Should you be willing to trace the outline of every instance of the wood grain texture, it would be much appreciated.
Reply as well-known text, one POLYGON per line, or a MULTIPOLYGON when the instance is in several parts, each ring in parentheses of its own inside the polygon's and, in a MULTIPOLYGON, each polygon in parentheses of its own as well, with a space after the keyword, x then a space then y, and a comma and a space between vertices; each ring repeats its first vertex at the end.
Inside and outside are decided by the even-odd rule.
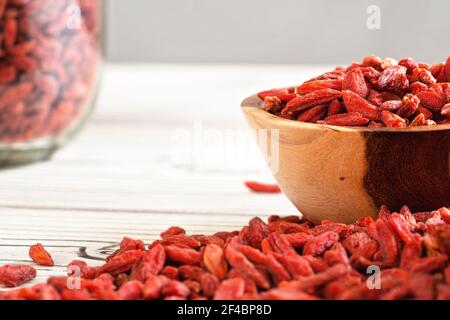
MULTIPOLYGON (((364 179, 367 169, 365 157, 365 140, 363 136, 345 128, 339 130, 329 127, 324 127, 312 124, 286 120, 269 114, 261 109, 252 107, 243 109, 251 126, 256 129, 279 129, 279 168, 275 175, 283 191, 305 217, 313 222, 318 223, 325 219, 342 222, 353 222, 361 216, 370 215, 376 215, 377 209, 374 203, 367 193, 364 187, 364 179)), ((269 152, 267 158, 272 157, 269 152)))
POLYGON ((414 212, 431 211, 444 206, 450 207, 450 130, 441 131, 401 133, 385 132, 374 132, 366 135, 367 139, 366 157, 368 162, 368 170, 365 179, 365 188, 378 206, 385 205, 392 210, 398 210, 406 204, 414 212))

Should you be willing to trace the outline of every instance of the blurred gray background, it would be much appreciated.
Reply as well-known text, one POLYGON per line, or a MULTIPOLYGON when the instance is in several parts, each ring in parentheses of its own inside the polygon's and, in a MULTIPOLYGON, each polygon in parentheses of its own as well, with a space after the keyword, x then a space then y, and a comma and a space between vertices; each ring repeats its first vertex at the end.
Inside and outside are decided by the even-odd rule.
POLYGON ((422 61, 435 62, 444 60, 450 53, 449 33, 450 29, 450 0, 343 0, 339 1, 327 0, 175 0, 106 0, 107 19, 106 53, 109 60, 115 62, 176 62, 213 63, 217 62, 258 63, 348 63, 369 53, 393 57, 413 56, 422 61), (366 12, 373 5, 380 7, 381 29, 368 29, 367 20, 377 16, 375 11, 366 12))

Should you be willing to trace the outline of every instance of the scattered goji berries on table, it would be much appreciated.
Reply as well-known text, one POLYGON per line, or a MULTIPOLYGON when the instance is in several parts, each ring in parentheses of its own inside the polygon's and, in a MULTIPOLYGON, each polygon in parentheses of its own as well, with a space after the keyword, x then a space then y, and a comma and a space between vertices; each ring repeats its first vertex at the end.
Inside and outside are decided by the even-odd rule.
POLYGON ((95 83, 96 67, 99 56, 99 47, 98 34, 100 22, 98 18, 99 12, 99 0, 62 0, 58 1, 42 0, 1 0, 0 6, 0 142, 8 144, 28 142, 39 138, 55 136, 75 125, 87 110, 89 101, 93 94, 95 83))
POLYGON ((281 191, 280 187, 276 184, 272 184, 262 183, 254 181, 246 181, 245 184, 248 189, 256 193, 281 193, 281 191))
POLYGON ((450 56, 445 63, 430 65, 416 62, 413 58, 406 58, 396 62, 393 58, 383 60, 375 56, 366 56, 361 63, 354 63, 348 67, 338 67, 333 71, 325 73, 296 87, 268 90, 258 94, 259 98, 263 101, 265 110, 275 115, 291 120, 313 123, 342 126, 367 126, 373 128, 389 127, 394 128, 401 128, 442 124, 450 124, 450 56))
MULTIPOLYGON (((74 261, 68 265, 68 276, 50 278, 46 284, 0 292, 0 299, 29 299, 74 300, 97 299, 115 300, 158 299, 174 300, 189 299, 195 300, 212 299, 224 300, 243 299, 313 300, 318 299, 450 299, 450 209, 444 208, 430 212, 412 213, 406 206, 398 213, 392 213, 384 206, 379 213, 379 218, 365 217, 350 225, 325 221, 318 226, 297 216, 285 217, 271 216, 267 223, 255 217, 242 230, 234 232, 220 232, 213 235, 188 235, 181 227, 172 227, 161 234, 161 239, 146 247, 142 241, 124 238, 115 252, 108 257, 102 266, 92 268, 82 261, 74 261)), ((36 276, 34 268, 24 265, 0 267, 0 284, 11 287, 22 285, 36 276)), ((42 249, 38 247, 37 252, 41 255, 42 249)))

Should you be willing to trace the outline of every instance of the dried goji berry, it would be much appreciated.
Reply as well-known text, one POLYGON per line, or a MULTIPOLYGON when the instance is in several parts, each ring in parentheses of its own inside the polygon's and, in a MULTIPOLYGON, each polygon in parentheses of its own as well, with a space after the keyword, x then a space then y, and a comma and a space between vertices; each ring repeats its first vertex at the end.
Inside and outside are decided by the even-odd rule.
POLYGON ((330 79, 326 80, 316 80, 308 82, 305 83, 298 87, 297 88, 297 93, 301 95, 304 95, 310 93, 314 91, 326 89, 342 90, 343 82, 342 80, 336 79, 330 79))
POLYGON ((193 265, 197 265, 200 263, 201 259, 201 253, 193 249, 189 248, 185 248, 179 247, 175 245, 169 245, 164 247, 167 258, 172 261, 179 264, 193 265))
POLYGON ((286 106, 282 111, 282 113, 287 114, 291 114, 295 112, 301 111, 315 106, 325 104, 330 102, 341 97, 341 92, 337 90, 331 89, 321 89, 323 90, 318 90, 302 96, 298 96, 298 97, 288 102, 286 106))
POLYGON ((344 78, 342 85, 342 89, 344 90, 348 90, 352 91, 357 94, 363 98, 367 97, 369 93, 369 89, 365 81, 364 76, 364 75, 360 69, 355 69, 350 71, 349 71, 344 78))
POLYGON ((166 260, 166 256, 165 251, 163 245, 157 244, 144 253, 140 259, 133 265, 131 272, 131 279, 139 280, 144 281, 150 276, 159 274, 163 270, 166 260))
POLYGON ((134 280, 132 281, 126 282, 125 284, 121 286, 118 292, 119 298, 121 300, 139 300, 142 298, 143 292, 143 284, 139 281, 134 280))
POLYGON ((440 109, 444 106, 445 102, 445 100, 444 96, 432 91, 422 91, 417 93, 417 96, 420 100, 423 105, 433 110, 434 111, 440 111, 440 109))
POLYGON ((367 125, 370 121, 369 119, 364 117, 361 113, 355 112, 350 112, 348 113, 342 114, 338 114, 328 117, 324 120, 322 122, 323 124, 341 126, 363 126, 367 125))
POLYGON ((330 231, 332 232, 326 232, 319 235, 309 240, 305 245, 303 249, 303 255, 309 255, 318 256, 323 254, 323 253, 337 242, 338 242, 340 238, 338 233, 330 231))
POLYGON ((237 300, 243 297, 245 288, 245 281, 241 278, 235 278, 223 281, 217 289, 214 295, 214 300, 237 300))
POLYGON ((388 266, 393 266, 397 265, 398 259, 398 244, 396 239, 389 226, 382 220, 378 220, 375 224, 377 233, 377 240, 379 241, 384 263, 388 266))
POLYGON ((280 187, 278 185, 272 184, 268 184, 252 181, 246 181, 245 184, 247 188, 254 192, 261 193, 280 193, 281 191, 280 187))
POLYGON ((326 105, 319 105, 305 111, 301 113, 297 119, 297 121, 314 123, 325 118, 327 116, 328 112, 328 106, 326 105))
POLYGON ((16 287, 28 282, 32 280, 36 277, 36 270, 32 266, 26 265, 5 265, 0 267, 0 284, 9 287, 16 287))
POLYGON ((382 103, 379 109, 381 111, 387 110, 388 111, 395 112, 402 108, 404 104, 403 101, 397 100, 390 100, 392 101, 387 101, 382 103))
POLYGON ((39 265, 44 266, 54 266, 54 262, 51 256, 45 249, 42 244, 38 243, 38 244, 31 246, 29 250, 29 255, 32 260, 39 265))
POLYGON ((228 265, 225 259, 223 249, 213 244, 209 244, 211 245, 206 246, 203 255, 203 262, 210 273, 214 275, 218 278, 221 279, 225 278, 226 274, 228 270, 228 265))
POLYGON ((348 112, 353 113, 360 113, 364 117, 368 119, 376 121, 380 119, 380 113, 376 106, 370 104, 369 102, 358 95, 351 91, 343 91, 342 94, 345 106, 348 112))
POLYGON ((388 111, 385 110, 381 112, 381 119, 383 122, 387 127, 396 128, 406 128, 407 124, 405 120, 399 116, 388 111))

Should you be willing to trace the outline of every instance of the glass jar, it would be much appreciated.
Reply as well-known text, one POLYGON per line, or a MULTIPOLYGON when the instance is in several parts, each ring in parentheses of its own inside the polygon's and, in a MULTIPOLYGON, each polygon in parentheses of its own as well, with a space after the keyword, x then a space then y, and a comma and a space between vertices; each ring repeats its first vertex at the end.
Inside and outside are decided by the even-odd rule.
POLYGON ((101 0, 0 0, 0 167, 24 164, 49 158, 54 152, 68 141, 83 125, 94 105, 97 88, 101 58, 100 32, 101 20, 101 0))

